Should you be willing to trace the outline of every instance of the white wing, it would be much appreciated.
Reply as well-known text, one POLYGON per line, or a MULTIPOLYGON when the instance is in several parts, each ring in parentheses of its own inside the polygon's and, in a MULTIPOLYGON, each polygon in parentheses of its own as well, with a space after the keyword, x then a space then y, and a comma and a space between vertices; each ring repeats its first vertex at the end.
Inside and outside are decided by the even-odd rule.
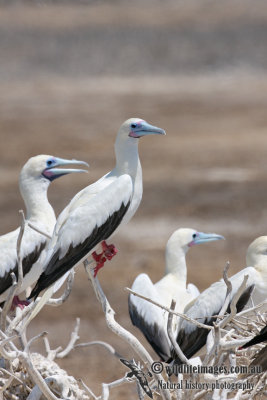
MULTIPOLYGON (((38 278, 41 273, 41 266, 36 264, 47 243, 47 239, 43 236, 26 225, 20 248, 22 261, 24 281, 20 292, 24 291, 29 286, 33 284, 38 278)), ((17 241, 20 229, 20 228, 0 237, 0 252, 1 256, 0 271, 0 301, 4 301, 6 299, 7 291, 13 282, 9 273, 14 272, 17 277, 18 272, 17 259, 17 241)))
MULTIPOLYGON (((196 319, 200 322, 209 325, 217 319, 213 315, 218 315, 224 303, 227 290, 226 286, 223 280, 221 280, 213 284, 207 289, 200 294, 191 307, 185 307, 185 314, 192 318, 196 319)), ((185 320, 182 321, 179 331, 177 341, 184 353, 189 358, 195 354, 206 342, 207 335, 209 331, 204 328, 199 328, 195 325, 185 320)), ((247 283, 247 288, 237 304, 237 310, 240 311, 246 304, 249 299, 255 284, 259 279, 257 271, 252 267, 247 267, 230 278, 232 286, 231 300, 239 288, 245 275, 249 276, 247 283)))
POLYGON ((131 200, 132 192, 132 181, 129 175, 126 174, 119 177, 103 190, 93 196, 89 195, 87 203, 84 196, 83 201, 71 209, 65 223, 60 226, 58 233, 54 233, 57 237, 53 248, 49 251, 47 260, 45 264, 45 269, 31 295, 36 296, 42 290, 51 285, 60 278, 70 269, 83 260, 91 253, 97 244, 111 236, 121 222, 128 209, 131 200))
MULTIPOLYGON (((111 176, 109 173, 104 176, 94 183, 86 187, 76 194, 69 203, 60 214, 57 219, 52 240, 54 242, 57 238, 58 233, 60 229, 68 219, 70 214, 78 207, 88 203, 89 199, 93 197, 103 190, 117 179, 115 176, 111 176)), ((50 243, 52 245, 55 243, 50 243)))
POLYGON ((187 286, 187 292, 191 295, 192 299, 193 299, 197 298, 200 294, 200 292, 197 287, 193 284, 189 283, 187 286))

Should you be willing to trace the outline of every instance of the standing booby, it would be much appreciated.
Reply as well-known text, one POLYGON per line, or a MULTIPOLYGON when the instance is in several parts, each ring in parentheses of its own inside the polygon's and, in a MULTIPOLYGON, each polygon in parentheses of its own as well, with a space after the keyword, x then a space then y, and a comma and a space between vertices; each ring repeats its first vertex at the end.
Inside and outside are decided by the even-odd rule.
MULTIPOLYGON (((238 313, 245 307, 251 298, 255 306, 267 299, 267 236, 263 236, 254 240, 249 246, 247 251, 246 260, 247 267, 240 271, 229 279, 232 284, 231 301, 238 290, 245 276, 248 275, 247 286, 237 303, 236 307, 238 313)), ((200 322, 210 326, 216 321, 216 317, 211 316, 218 315, 225 301, 227 289, 225 283, 222 278, 221 280, 213 284, 198 296, 193 305, 189 305, 185 310, 185 314, 191 318, 196 319, 200 322)), ((187 358, 191 358, 199 350, 205 345, 208 333, 208 329, 200 328, 184 319, 179 329, 177 341, 181 349, 187 358)), ((180 362, 178 359, 176 363, 180 362)))
MULTIPOLYGON (((183 312, 185 306, 199 294, 198 289, 190 283, 186 288, 187 282, 186 254, 190 247, 199 244, 217 240, 223 239, 223 236, 199 232, 193 229, 182 228, 175 231, 169 239, 166 246, 165 259, 165 274, 163 278, 153 285, 148 275, 143 273, 137 276, 132 286, 132 290, 138 293, 158 302, 166 307, 170 307, 172 299, 176 299, 176 311, 183 312)), ((153 348, 163 361, 167 361, 171 356, 170 350, 171 346, 167 331, 167 327, 168 313, 156 306, 130 293, 128 303, 130 316, 132 323, 140 329, 153 348)), ((177 332, 178 324, 178 319, 174 317, 174 331, 177 332)))
MULTIPOLYGON (((47 191, 50 184, 53 180, 67 174, 74 172, 87 172, 79 169, 75 169, 57 168, 68 165, 88 164, 82 161, 72 160, 67 160, 47 155, 39 155, 29 159, 23 167, 20 173, 19 182, 20 191, 26 207, 26 220, 46 234, 51 236, 56 222, 55 213, 47 198, 47 191)), ((20 293, 33 284, 38 278, 42 271, 41 265, 37 262, 46 245, 48 238, 34 230, 26 224, 24 233, 21 244, 21 253, 23 272, 23 282, 20 289, 20 293)), ((16 276, 18 275, 17 254, 16 246, 20 228, 0 237, 0 252, 1 256, 0 269, 0 302, 5 301, 10 287, 12 285, 11 272, 14 272, 16 276)), ((25 302, 21 302, 16 295, 13 301, 15 305, 23 306, 25 302)))
POLYGON ((126 223, 131 219, 140 204, 142 196, 142 171, 138 153, 138 138, 149 135, 154 134, 164 135, 165 131, 149 124, 145 121, 138 118, 131 118, 123 123, 118 132, 115 144, 116 165, 114 169, 96 182, 79 192, 59 216, 51 242, 50 250, 45 263, 44 270, 30 296, 36 298, 40 291, 49 287, 63 276, 72 268, 92 254, 97 263, 95 274, 104 264, 107 258, 111 259, 116 252, 115 246, 106 244, 105 240, 109 238, 122 222, 126 223), (96 246, 102 242, 102 251, 99 255, 95 251, 96 246))

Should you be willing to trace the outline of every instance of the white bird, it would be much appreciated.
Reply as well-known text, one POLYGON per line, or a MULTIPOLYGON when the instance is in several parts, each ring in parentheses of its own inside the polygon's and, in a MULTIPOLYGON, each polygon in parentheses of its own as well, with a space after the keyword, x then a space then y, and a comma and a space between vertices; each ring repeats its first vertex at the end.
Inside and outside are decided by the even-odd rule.
MULTIPOLYGON (((247 267, 235 274, 229 279, 232 284, 231 301, 238 290, 245 276, 248 275, 247 286, 237 303, 237 312, 240 312, 246 305, 248 306, 250 299, 254 305, 256 305, 266 300, 267 296, 267 236, 261 236, 253 241, 249 246, 247 251, 246 260, 247 267)), ((216 318, 211 316, 218 315, 225 301, 227 288, 225 283, 223 279, 213 284, 198 296, 193 305, 191 303, 185 310, 185 314, 191 318, 196 319, 200 322, 208 325, 212 325, 216 318)), ((200 328, 184 319, 179 328, 177 342, 187 358, 191 358, 196 353, 205 345, 209 331, 204 328, 200 328)), ((181 362, 177 359, 176 363, 181 362)))
POLYGON ((92 254, 97 262, 95 273, 103 266, 106 258, 111 259, 116 252, 113 245, 106 245, 105 240, 109 238, 122 222, 126 223, 132 218, 140 203, 142 196, 142 171, 138 153, 138 142, 140 137, 152 134, 165 134, 165 131, 149 124, 145 121, 137 118, 133 118, 124 122, 118 132, 115 144, 116 165, 114 169, 96 182, 79 192, 59 216, 51 242, 50 251, 46 260, 44 270, 30 296, 36 298, 41 290, 48 288, 69 270, 92 254), (99 255, 94 252, 97 245, 102 242, 103 251, 99 255))
MULTIPOLYGON (((153 300, 169 308, 173 299, 177 300, 175 310, 182 313, 186 305, 196 297, 199 293, 198 289, 192 283, 187 286, 187 279, 186 254, 191 246, 216 240, 223 239, 223 236, 199 232, 193 229, 182 228, 175 231, 169 239, 166 246, 165 259, 165 275, 161 280, 153 284, 148 275, 143 273, 137 276, 132 286, 132 290, 153 300)), ((168 313, 156 306, 136 296, 130 294, 128 303, 130 316, 133 324, 139 328, 153 348, 163 361, 167 361, 171 356, 170 350, 171 346, 167 331, 167 327, 168 313)), ((173 329, 177 334, 178 324, 178 318, 173 318, 173 329)))
MULTIPOLYGON (((47 198, 47 191, 51 181, 61 176, 74 172, 85 172, 87 171, 76 169, 70 169, 56 168, 61 166, 70 165, 83 164, 88 166, 88 164, 82 161, 72 160, 67 160, 47 155, 39 155, 29 159, 23 167, 20 173, 19 182, 20 191, 26 207, 26 222, 30 223, 50 237, 53 231, 56 220, 54 211, 47 198)), ((21 253, 23 272, 23 282, 19 294, 34 283, 42 272, 41 265, 37 262, 46 245, 48 238, 34 230, 26 224, 24 233, 21 244, 21 253)), ((16 247, 20 228, 0 237, 0 252, 1 256, 0 269, 0 302, 6 301, 8 291, 12 284, 11 273, 13 271, 18 278, 17 252, 16 247)), ((18 305, 22 307, 25 303, 20 301, 16 295, 14 301, 14 305, 18 305)))

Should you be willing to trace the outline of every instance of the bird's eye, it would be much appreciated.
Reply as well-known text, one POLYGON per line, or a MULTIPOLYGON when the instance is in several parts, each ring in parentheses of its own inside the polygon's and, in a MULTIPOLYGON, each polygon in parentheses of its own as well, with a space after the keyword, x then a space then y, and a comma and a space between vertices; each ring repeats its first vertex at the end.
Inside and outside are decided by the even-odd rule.
POLYGON ((131 128, 133 128, 133 129, 137 127, 137 125, 138 124, 135 123, 131 124, 131 128))
POLYGON ((53 161, 52 160, 48 160, 46 164, 47 164, 48 167, 52 165, 53 163, 53 161))
POLYGON ((194 239, 198 236, 197 235, 196 233, 192 235, 193 240, 194 239))

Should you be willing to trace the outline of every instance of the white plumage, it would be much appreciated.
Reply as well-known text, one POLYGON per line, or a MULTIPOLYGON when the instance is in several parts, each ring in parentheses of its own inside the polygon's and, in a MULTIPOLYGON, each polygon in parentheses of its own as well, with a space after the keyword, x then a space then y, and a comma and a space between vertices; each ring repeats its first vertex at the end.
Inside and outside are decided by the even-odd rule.
MULTIPOLYGON (((216 240, 223 239, 222 236, 215 234, 206 234, 192 229, 182 228, 174 232, 169 239, 166 246, 165 261, 166 267, 164 277, 154 285, 151 281, 148 275, 143 273, 137 276, 132 286, 132 290, 153 300, 167 307, 170 307, 172 299, 176 299, 176 311, 183 312, 186 305, 194 299, 199 293, 195 285, 191 284, 187 285, 187 271, 185 255, 191 246, 198 244, 216 240)), ((136 296, 129 294, 129 311, 132 322, 140 329, 159 356, 166 362, 171 356, 170 350, 171 344, 167 332, 167 325, 168 313, 156 306, 136 296)), ((173 318, 173 329, 177 334, 179 318, 173 318)))
MULTIPOLYGON (((246 260, 247 267, 240 271, 229 279, 232 284, 231 301, 243 281, 245 275, 248 275, 247 285, 245 290, 237 304, 237 311, 241 311, 245 306, 252 305, 251 301, 256 305, 266 300, 267 296, 267 236, 262 236, 253 241, 248 248, 246 260)), ((213 284, 199 295, 192 306, 186 307, 185 311, 186 315, 203 323, 210 325, 217 319, 211 316, 218 315, 224 303, 227 289, 223 279, 213 284)), ((199 328, 195 325, 183 319, 179 331, 177 341, 187 358, 191 357, 205 345, 208 332, 205 328, 199 328)))
MULTIPOLYGON (((56 220, 54 211, 47 198, 47 192, 50 182, 59 177, 72 172, 83 172, 83 170, 56 168, 68 164, 88 164, 81 161, 71 160, 66 160, 46 155, 40 155, 29 159, 20 172, 19 183, 20 191, 26 206, 26 220, 40 230, 48 235, 52 235, 53 230, 56 220)), ((26 224, 24 233, 21 244, 21 253, 24 277, 20 292, 21 293, 36 281, 41 273, 41 266, 38 261, 40 256, 44 251, 48 239, 43 235, 35 231, 26 224)), ((20 228, 0 237, 0 251, 1 255, 0 272, 0 302, 5 301, 12 282, 10 274, 13 271, 17 276, 17 252, 16 247, 20 228)))
MULTIPOLYGON (((118 132, 115 144, 116 165, 114 169, 92 185, 87 187, 77 194, 59 216, 49 249, 43 272, 30 296, 35 298, 40 291, 50 286, 60 278, 70 269, 86 258, 92 253, 98 244, 110 237, 120 224, 128 222, 137 210, 142 197, 142 172, 138 152, 138 139, 143 136, 151 134, 166 134, 163 130, 137 118, 133 118, 124 122, 118 132)), ((103 263, 99 263, 97 269, 101 267, 103 263)), ((102 257, 106 255, 105 250, 102 257)))

